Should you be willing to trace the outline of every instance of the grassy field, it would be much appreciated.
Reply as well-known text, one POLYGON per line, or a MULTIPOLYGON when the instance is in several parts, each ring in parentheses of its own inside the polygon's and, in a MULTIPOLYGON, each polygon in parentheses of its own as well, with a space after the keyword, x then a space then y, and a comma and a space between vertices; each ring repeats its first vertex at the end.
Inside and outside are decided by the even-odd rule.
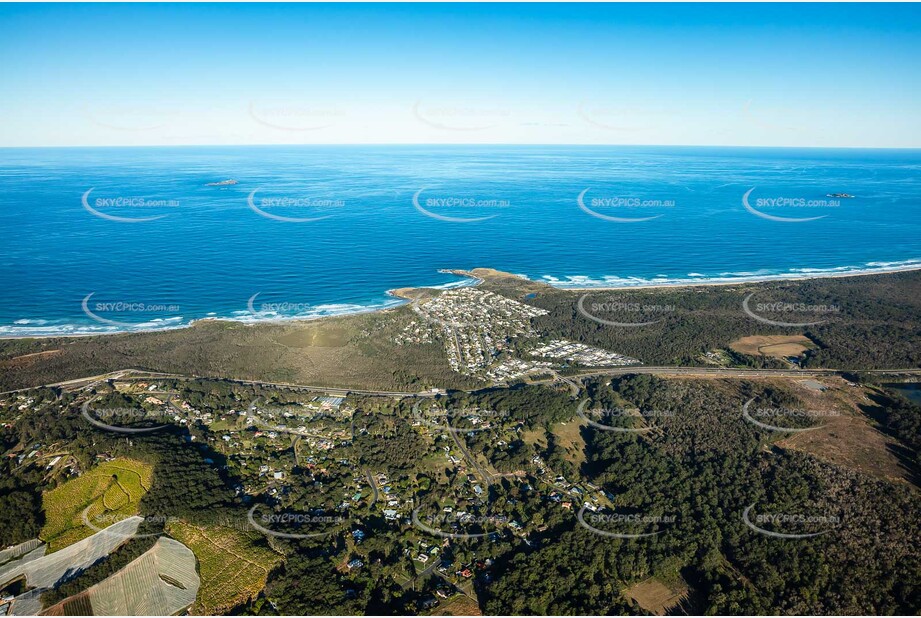
POLYGON ((807 337, 800 335, 757 335, 740 338, 729 345, 731 349, 742 354, 755 356, 759 355, 770 356, 775 358, 796 357, 800 356, 808 350, 814 348, 815 344, 807 337))
POLYGON ((46 520, 39 537, 49 544, 48 552, 57 551, 95 533, 93 529, 83 524, 83 513, 87 509, 87 517, 97 528, 105 528, 119 519, 137 514, 141 498, 151 487, 153 479, 153 470, 151 466, 131 459, 119 458, 102 464, 44 494, 42 499, 46 520))
POLYGON ((194 615, 211 615, 225 613, 257 596, 265 586, 268 573, 282 560, 281 556, 258 542, 260 536, 223 526, 199 526, 181 521, 173 521, 168 526, 169 534, 192 550, 198 560, 201 583, 197 599, 189 612, 194 615))
POLYGON ((557 424, 552 427, 552 433, 558 439, 558 444, 565 452, 565 459, 571 463, 578 469, 586 461, 586 454, 585 450, 586 446, 585 440, 582 434, 582 429, 586 424, 584 420, 576 418, 571 421, 557 424))
POLYGON ((847 468, 854 469, 878 478, 893 481, 910 480, 910 472, 900 463, 896 454, 899 450, 896 440, 877 430, 866 413, 873 405, 865 396, 871 389, 849 386, 841 378, 828 378, 821 381, 826 388, 825 392, 815 392, 801 385, 796 391, 801 398, 805 409, 836 412, 831 415, 824 415, 816 420, 817 429, 790 435, 776 444, 779 446, 810 453, 822 459, 847 468))

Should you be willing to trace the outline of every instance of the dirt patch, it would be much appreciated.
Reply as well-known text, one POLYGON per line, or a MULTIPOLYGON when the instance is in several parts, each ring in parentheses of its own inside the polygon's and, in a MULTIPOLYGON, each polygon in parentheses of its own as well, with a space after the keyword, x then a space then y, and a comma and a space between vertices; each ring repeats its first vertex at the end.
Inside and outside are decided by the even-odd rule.
POLYGON ((860 406, 870 405, 865 388, 850 386, 841 378, 822 380, 827 388, 824 392, 817 392, 801 384, 798 393, 808 409, 830 413, 815 418, 820 427, 793 435, 778 442, 778 446, 810 453, 829 462, 863 472, 888 481, 901 481, 909 479, 909 471, 902 466, 893 452, 898 446, 896 442, 873 427, 869 418, 861 411, 860 406))
POLYGON ((54 349, 52 350, 43 351, 17 356, 12 358, 11 361, 18 361, 33 358, 47 356, 52 356, 61 352, 61 349, 54 349))
POLYGON ((47 358, 53 357, 62 352, 60 348, 21 355, 0 361, 0 367, 5 368, 11 368, 28 366, 38 362, 47 358))
POLYGON ((450 599, 444 601, 429 615, 436 616, 481 616, 482 614, 476 600, 463 595, 458 595, 450 599))
POLYGON ((802 335, 771 335, 767 336, 755 335, 741 338, 731 343, 730 348, 739 353, 754 356, 767 356, 777 358, 796 357, 800 356, 808 350, 814 348, 815 344, 809 338, 802 335))
POLYGON ((667 586, 656 578, 650 578, 631 587, 624 591, 625 596, 633 600, 645 610, 655 615, 665 615, 668 610, 678 605, 686 596, 688 591, 686 586, 681 586, 674 588, 667 586))

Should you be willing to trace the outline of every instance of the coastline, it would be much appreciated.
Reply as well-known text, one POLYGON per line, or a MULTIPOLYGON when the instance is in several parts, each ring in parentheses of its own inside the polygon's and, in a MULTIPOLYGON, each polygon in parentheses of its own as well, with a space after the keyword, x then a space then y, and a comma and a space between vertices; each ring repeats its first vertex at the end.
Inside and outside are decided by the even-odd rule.
POLYGON ((458 269, 441 269, 437 272, 452 274, 462 278, 458 281, 432 286, 409 286, 386 290, 385 295, 399 302, 360 307, 334 314, 305 316, 277 316, 261 318, 256 317, 248 318, 211 316, 193 319, 187 323, 158 328, 143 328, 101 332, 0 334, 0 340, 45 339, 56 339, 111 336, 152 333, 186 329, 205 322, 233 322, 247 326, 256 326, 262 324, 279 324, 295 322, 307 322, 394 310, 413 302, 418 296, 414 291, 439 290, 481 286, 488 278, 497 277, 512 278, 566 292, 590 292, 642 290, 646 292, 661 289, 673 289, 735 286, 777 282, 793 282, 817 279, 830 279, 882 275, 916 271, 921 270, 921 262, 899 266, 889 266, 844 272, 820 271, 813 273, 800 273, 753 275, 749 277, 739 277, 723 280, 711 278, 698 281, 688 280, 653 282, 640 279, 638 284, 619 283, 591 285, 567 284, 554 281, 535 279, 490 268, 458 269))
POLYGON ((716 279, 709 279, 698 281, 679 281, 656 283, 641 283, 637 285, 556 285, 547 283, 556 289, 567 291, 615 291, 644 290, 731 286, 778 282, 793 282, 817 279, 830 279, 891 274, 921 270, 921 264, 904 266, 882 267, 878 269, 857 270, 844 272, 832 272, 826 271, 813 274, 798 273, 767 275, 754 275, 750 277, 740 277, 722 280, 716 279))

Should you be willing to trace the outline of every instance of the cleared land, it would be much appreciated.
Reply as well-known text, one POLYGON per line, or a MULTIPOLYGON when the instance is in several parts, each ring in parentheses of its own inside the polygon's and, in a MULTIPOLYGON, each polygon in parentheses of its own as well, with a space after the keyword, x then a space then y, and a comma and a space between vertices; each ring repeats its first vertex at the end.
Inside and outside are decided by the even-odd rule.
POLYGON ((44 611, 43 615, 119 615, 126 616, 173 615, 187 608, 195 601, 200 582, 196 569, 195 556, 189 548, 172 539, 161 537, 152 548, 113 575, 83 592, 68 598, 44 611))
POLYGON ((261 538, 254 534, 223 526, 198 526, 182 521, 174 521, 169 524, 167 532, 192 550, 198 560, 201 584, 196 602, 190 610, 192 614, 223 614, 256 597, 265 586, 267 577, 272 568, 282 560, 282 556, 256 542, 261 538))
POLYGON ((754 335, 741 338, 731 343, 730 348, 738 353, 754 356, 762 355, 781 359, 783 358, 800 356, 808 350, 814 348, 815 344, 807 337, 800 335, 754 335))
POLYGON ((583 419, 576 418, 571 421, 557 424, 552 427, 552 432, 557 440, 557 444, 565 451, 565 459, 578 468, 586 461, 586 445, 585 440, 582 434, 582 429, 587 424, 583 419))
POLYGON ((798 393, 806 409, 838 413, 817 418, 815 424, 821 426, 810 431, 797 433, 778 442, 778 446, 810 453, 834 464, 857 470, 885 480, 907 480, 911 472, 900 463, 895 453, 899 449, 896 441, 877 430, 861 408, 872 405, 865 397, 868 392, 867 388, 848 386, 844 379, 822 379, 822 384, 828 388, 823 392, 817 392, 805 386, 799 385, 798 393))
POLYGON ((138 514, 141 497, 151 488, 153 477, 152 466, 130 459, 120 458, 102 464, 50 491, 43 494, 43 504, 46 520, 39 537, 47 543, 49 553, 57 551, 93 534, 96 530, 85 525, 83 519, 84 510, 91 524, 97 528, 105 528, 119 520, 138 514))
POLYGON ((665 615, 668 610, 678 605, 687 594, 687 587, 682 587, 675 589, 671 588, 655 578, 650 578, 631 587, 624 591, 625 596, 633 600, 645 610, 655 615, 665 615))

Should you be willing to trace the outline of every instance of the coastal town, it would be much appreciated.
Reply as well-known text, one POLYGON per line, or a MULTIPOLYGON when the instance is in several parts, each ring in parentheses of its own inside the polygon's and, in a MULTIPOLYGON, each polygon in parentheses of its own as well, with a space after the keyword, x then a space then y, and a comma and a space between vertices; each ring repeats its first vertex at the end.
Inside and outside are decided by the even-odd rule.
POLYGON ((532 358, 517 358, 514 353, 522 341, 540 339, 540 335, 532 325, 532 319, 548 314, 545 310, 475 287, 463 287, 443 292, 434 298, 423 302, 413 302, 412 308, 418 318, 408 323, 393 341, 399 345, 422 344, 440 340, 443 344, 450 367, 456 372, 498 383, 505 383, 531 376, 551 373, 565 364, 576 364, 588 367, 623 366, 638 364, 639 360, 584 344, 558 339, 534 346, 529 353, 532 358))

